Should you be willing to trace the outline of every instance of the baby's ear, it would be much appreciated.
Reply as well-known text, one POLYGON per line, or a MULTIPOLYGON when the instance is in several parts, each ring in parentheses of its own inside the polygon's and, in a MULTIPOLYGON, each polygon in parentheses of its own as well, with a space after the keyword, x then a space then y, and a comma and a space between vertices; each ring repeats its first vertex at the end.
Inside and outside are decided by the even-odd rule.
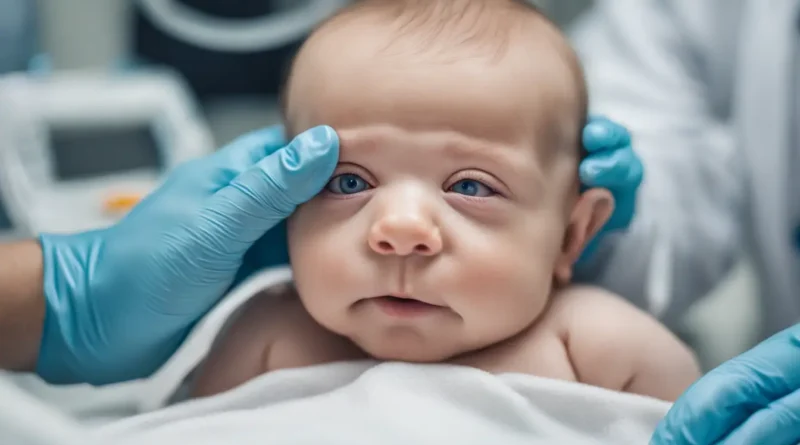
POLYGON ((565 285, 569 283, 572 277, 572 267, 578 259, 587 243, 597 234, 610 217, 614 208, 614 197, 607 189, 593 188, 583 192, 574 206, 567 229, 561 255, 557 262, 554 272, 554 278, 559 285, 565 285))

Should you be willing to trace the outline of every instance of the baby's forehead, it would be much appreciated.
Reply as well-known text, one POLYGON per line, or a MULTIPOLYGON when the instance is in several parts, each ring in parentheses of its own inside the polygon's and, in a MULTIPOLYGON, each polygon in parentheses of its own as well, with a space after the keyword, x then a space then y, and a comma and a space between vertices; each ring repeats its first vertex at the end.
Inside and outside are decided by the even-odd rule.
POLYGON ((470 41, 469 23, 459 24, 449 31, 434 31, 423 25, 404 25, 403 20, 387 22, 384 16, 365 14, 343 17, 328 24, 311 37, 296 59, 284 95, 285 117, 292 133, 320 124, 348 126, 387 122, 409 127, 469 128, 473 133, 491 138, 539 140, 551 138, 549 133, 561 133, 561 126, 573 132, 580 105, 580 96, 570 62, 558 32, 541 20, 531 17, 532 25, 538 24, 540 30, 507 30, 507 39, 489 38, 486 42, 470 41))

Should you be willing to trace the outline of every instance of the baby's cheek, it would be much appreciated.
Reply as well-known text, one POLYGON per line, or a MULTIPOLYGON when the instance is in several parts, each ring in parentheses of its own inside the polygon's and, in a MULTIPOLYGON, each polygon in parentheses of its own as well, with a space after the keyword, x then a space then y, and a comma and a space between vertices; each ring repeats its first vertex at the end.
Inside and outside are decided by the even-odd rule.
POLYGON ((314 227, 314 210, 308 203, 299 207, 287 222, 288 239, 290 258, 295 284, 300 294, 312 296, 318 292, 316 283, 325 279, 327 265, 323 260, 326 256, 326 252, 328 243, 324 234, 320 227, 314 227))
POLYGON ((481 260, 474 263, 460 274, 460 285, 466 294, 471 295, 472 303, 478 311, 511 321, 515 319, 530 320, 538 316, 547 301, 552 282, 552 266, 530 254, 524 255, 515 252, 515 248, 511 247, 504 249, 499 247, 490 254, 485 255, 481 260))
POLYGON ((297 207, 287 220, 287 233, 289 249, 293 269, 306 267, 306 263, 314 263, 314 252, 325 248, 326 235, 332 228, 333 222, 329 222, 330 218, 326 217, 323 206, 318 202, 321 198, 317 197, 297 207))
POLYGON ((304 306, 309 313, 316 321, 330 330, 340 332, 343 310, 350 302, 346 299, 358 294, 359 274, 365 270, 362 259, 355 250, 360 245, 354 237, 346 231, 352 224, 343 225, 339 221, 328 217, 311 203, 299 208, 289 222, 290 255, 294 281, 304 306))
POLYGON ((287 231, 287 240, 290 254, 290 258, 295 256, 293 253, 298 250, 298 247, 301 246, 300 242, 303 238, 306 229, 303 225, 305 209, 305 205, 301 205, 292 213, 286 221, 287 231))

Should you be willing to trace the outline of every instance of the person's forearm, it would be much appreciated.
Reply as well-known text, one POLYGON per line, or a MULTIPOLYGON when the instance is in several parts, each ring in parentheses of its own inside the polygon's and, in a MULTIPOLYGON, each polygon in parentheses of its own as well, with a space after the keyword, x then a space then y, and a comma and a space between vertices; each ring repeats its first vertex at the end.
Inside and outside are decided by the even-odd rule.
POLYGON ((42 332, 45 310, 45 301, 43 296, 42 281, 43 272, 41 248, 35 240, 0 245, 0 369, 16 371, 31 371, 35 369, 42 332))

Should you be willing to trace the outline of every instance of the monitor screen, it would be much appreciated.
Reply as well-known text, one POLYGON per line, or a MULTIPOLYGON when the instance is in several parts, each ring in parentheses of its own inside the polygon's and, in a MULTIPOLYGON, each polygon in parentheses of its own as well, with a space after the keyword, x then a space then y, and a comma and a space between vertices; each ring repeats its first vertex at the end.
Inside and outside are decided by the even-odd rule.
POLYGON ((68 127, 52 126, 49 131, 50 146, 54 156, 54 172, 57 179, 65 181, 83 179, 144 168, 161 170, 163 162, 156 138, 150 125, 145 123, 138 123, 126 126, 121 125, 89 127, 90 126, 68 127))

